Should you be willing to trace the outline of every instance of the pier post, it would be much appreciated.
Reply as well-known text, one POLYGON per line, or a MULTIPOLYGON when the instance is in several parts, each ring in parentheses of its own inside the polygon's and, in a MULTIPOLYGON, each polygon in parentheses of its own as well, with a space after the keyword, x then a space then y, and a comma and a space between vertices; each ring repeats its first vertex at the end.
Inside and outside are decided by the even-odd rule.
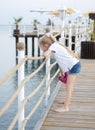
POLYGON ((26 47, 25 51, 25 55, 28 55, 28 48, 27 37, 25 35, 25 47, 26 47))
POLYGON ((32 56, 34 56, 34 45, 35 39, 33 35, 32 40, 32 56))
MULTIPOLYGON (((25 47, 23 43, 19 43, 17 44, 18 54, 18 63, 24 58, 25 54, 25 47)), ((18 88, 19 86, 23 80, 24 78, 24 64, 19 68, 18 73, 18 88)), ((18 95, 18 110, 20 106, 24 99, 24 86, 21 91, 18 95)), ((21 127, 24 120, 24 107, 19 117, 18 122, 18 130, 20 130, 21 127)), ((23 128, 23 130, 24 130, 24 129, 23 128)))
MULTIPOLYGON (((48 103, 48 99, 50 95, 50 86, 49 88, 46 95, 45 100, 45 107, 46 107, 48 103)), ((47 74, 50 66, 50 59, 49 57, 46 63, 46 72, 47 74)), ((50 73, 49 73, 47 78, 46 81, 46 87, 48 85, 50 78, 50 73)))
POLYGON ((15 36, 15 40, 16 48, 16 56, 18 56, 17 45, 17 44, 19 41, 19 40, 18 36, 15 36))

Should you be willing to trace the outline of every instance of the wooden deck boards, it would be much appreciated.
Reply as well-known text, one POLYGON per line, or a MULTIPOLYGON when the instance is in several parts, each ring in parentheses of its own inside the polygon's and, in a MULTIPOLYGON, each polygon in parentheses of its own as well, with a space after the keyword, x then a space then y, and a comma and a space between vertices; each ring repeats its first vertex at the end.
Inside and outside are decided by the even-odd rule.
POLYGON ((53 109, 57 107, 62 107, 62 104, 59 104, 57 103, 58 99, 64 99, 65 97, 66 92, 65 90, 65 86, 63 85, 60 89, 53 104, 52 105, 50 110, 40 130, 95 130, 95 60, 81 60, 82 66, 82 70, 81 74, 77 76, 77 79, 74 86, 73 94, 70 107, 70 111, 66 113, 57 113, 53 112, 53 109))

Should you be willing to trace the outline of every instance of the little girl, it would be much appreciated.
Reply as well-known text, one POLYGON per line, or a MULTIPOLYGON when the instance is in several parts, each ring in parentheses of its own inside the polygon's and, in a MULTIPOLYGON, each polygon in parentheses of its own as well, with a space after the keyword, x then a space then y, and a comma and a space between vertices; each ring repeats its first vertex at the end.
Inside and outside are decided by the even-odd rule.
POLYGON ((44 51, 43 56, 46 57, 50 55, 53 55, 58 63, 59 66, 63 72, 63 73, 68 72, 68 77, 66 85, 66 89, 67 93, 66 97, 65 102, 62 101, 61 103, 65 103, 64 104, 64 107, 56 109, 53 111, 60 112, 65 112, 69 111, 69 106, 72 94, 73 87, 76 77, 77 74, 80 73, 81 68, 81 64, 78 58, 75 58, 77 57, 73 54, 75 53, 69 52, 71 51, 65 48, 67 47, 63 46, 56 41, 52 35, 49 35, 49 36, 45 34, 45 35, 40 38, 39 40, 39 44, 40 48, 44 51))

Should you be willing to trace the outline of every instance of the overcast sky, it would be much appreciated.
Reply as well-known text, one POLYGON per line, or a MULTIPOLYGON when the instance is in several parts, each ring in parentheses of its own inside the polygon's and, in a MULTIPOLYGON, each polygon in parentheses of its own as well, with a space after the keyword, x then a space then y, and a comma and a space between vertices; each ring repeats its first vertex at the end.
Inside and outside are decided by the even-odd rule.
POLYGON ((30 10, 33 9, 37 9, 41 8, 48 9, 57 9, 63 6, 63 7, 70 8, 68 7, 73 8, 74 8, 78 10, 82 13, 82 12, 95 11, 95 0, 0 0, 0 24, 5 24, 12 23, 13 21, 13 17, 18 17, 22 16, 23 18, 23 22, 25 23, 29 23, 31 20, 33 16, 31 16, 36 14, 31 14, 30 10))

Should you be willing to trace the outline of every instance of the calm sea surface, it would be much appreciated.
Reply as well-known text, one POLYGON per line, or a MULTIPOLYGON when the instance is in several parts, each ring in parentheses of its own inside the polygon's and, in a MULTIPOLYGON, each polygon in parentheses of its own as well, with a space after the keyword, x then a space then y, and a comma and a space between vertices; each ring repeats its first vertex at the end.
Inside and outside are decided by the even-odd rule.
MULTIPOLYGON (((12 35, 12 27, 8 25, 0 25, 0 80, 9 72, 14 68, 16 64, 15 47, 15 40, 13 36, 12 35)), ((12 77, 7 80, 4 84, 0 86, 0 109, 5 105, 12 96, 17 89, 17 71, 12 77)), ((0 119, 0 130, 7 130, 8 127, 12 120, 16 114, 18 109, 17 108, 18 105, 17 98, 15 100, 5 113, 0 119)), ((26 82, 25 89, 25 97, 31 93, 38 85, 43 77, 44 77, 45 73, 45 68, 43 68, 36 76, 27 83, 26 82)), ((33 116, 28 122, 26 126, 26 130, 32 130, 37 121, 40 120, 40 116, 44 108, 44 101, 43 101, 36 113, 33 116)), ((45 87, 45 85, 44 84, 40 92, 32 99, 30 101, 25 108, 25 117, 27 116, 42 94, 43 91, 45 87)), ((25 77, 33 72, 41 63, 42 62, 34 64, 36 63, 29 61, 31 62, 26 63, 25 66, 25 77)), ((32 55, 31 54, 31 43, 30 45, 31 40, 29 40, 28 50, 28 56, 32 55)), ((51 86, 54 86, 52 87, 51 88, 51 93, 57 82, 57 80, 55 80, 51 86)), ((17 130, 17 122, 13 130, 17 130)), ((58 67, 55 67, 52 72, 52 76, 54 71, 54 70, 58 67)), ((20 41, 24 42, 24 39, 20 39, 20 41)))

